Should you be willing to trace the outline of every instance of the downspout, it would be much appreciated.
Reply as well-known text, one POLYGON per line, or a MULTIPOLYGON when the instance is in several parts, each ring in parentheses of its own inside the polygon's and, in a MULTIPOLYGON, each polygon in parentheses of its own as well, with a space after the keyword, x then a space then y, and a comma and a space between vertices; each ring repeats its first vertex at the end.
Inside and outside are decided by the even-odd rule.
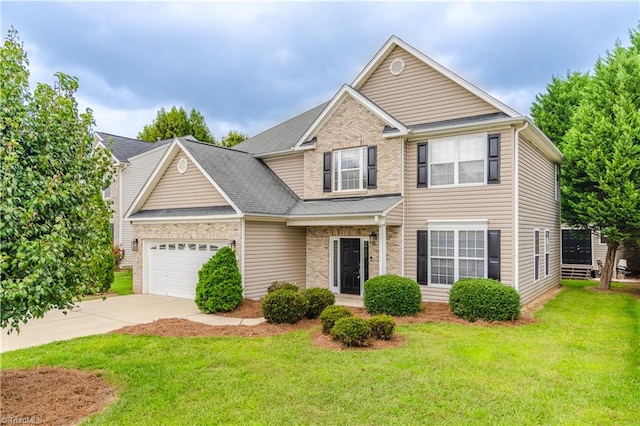
POLYGON ((406 139, 401 137, 401 195, 403 199, 402 204, 403 202, 402 211, 403 209, 402 218, 401 241, 401 276, 405 276, 405 226, 406 210, 405 187, 405 159, 406 139))
POLYGON ((520 132, 528 128, 530 122, 526 121, 522 127, 515 129, 514 136, 514 184, 515 188, 514 195, 514 236, 515 240, 514 249, 514 287, 516 291, 519 291, 519 138, 520 132))
POLYGON ((118 231, 118 245, 122 247, 123 239, 123 226, 124 218, 125 214, 128 209, 128 205, 126 211, 124 208, 124 196, 123 173, 126 168, 126 165, 121 165, 118 175, 118 212, 119 216, 118 231))

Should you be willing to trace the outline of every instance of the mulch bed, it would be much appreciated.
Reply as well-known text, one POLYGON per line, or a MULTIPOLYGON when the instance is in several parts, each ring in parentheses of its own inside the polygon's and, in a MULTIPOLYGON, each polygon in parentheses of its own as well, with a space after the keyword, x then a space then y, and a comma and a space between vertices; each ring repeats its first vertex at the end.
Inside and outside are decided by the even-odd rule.
POLYGON ((15 369, 6 369, 0 370, 0 380, 2 384, 0 391, 1 412, 0 423, 5 424, 73 425, 88 416, 101 410, 116 398, 116 392, 105 380, 93 373, 52 367, 39 367, 33 370, 15 369))

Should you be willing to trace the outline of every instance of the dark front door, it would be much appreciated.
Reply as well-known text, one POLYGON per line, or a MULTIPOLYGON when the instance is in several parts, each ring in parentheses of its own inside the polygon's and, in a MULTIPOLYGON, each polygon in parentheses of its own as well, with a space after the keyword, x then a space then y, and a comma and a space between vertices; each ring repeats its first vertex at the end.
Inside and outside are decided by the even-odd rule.
POLYGON ((340 270, 340 292, 343 293, 360 295, 360 239, 346 238, 340 238, 340 261, 341 265, 340 270))
POLYGON ((587 230, 562 230, 562 264, 569 264, 592 265, 591 238, 591 233, 587 230))

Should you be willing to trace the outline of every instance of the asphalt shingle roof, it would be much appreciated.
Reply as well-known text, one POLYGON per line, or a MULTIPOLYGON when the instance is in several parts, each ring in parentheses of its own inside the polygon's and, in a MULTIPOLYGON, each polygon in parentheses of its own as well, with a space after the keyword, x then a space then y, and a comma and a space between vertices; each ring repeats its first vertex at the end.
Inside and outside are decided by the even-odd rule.
POLYGON ((301 114, 275 126, 233 147, 233 149, 257 155, 285 151, 293 148, 299 139, 324 109, 329 102, 326 102, 301 114))
MULTIPOLYGON (((470 124, 489 123, 494 120, 510 117, 508 115, 502 112, 493 113, 469 117, 465 117, 434 122, 414 125, 408 126, 412 131, 417 132, 442 127, 466 124, 470 124)), ((385 132, 393 129, 390 128, 385 128, 385 132)))
POLYGON ((393 195, 389 196, 348 198, 340 199, 319 200, 305 201, 300 201, 289 213, 290 217, 305 216, 329 216, 334 215, 338 216, 345 215, 354 215, 361 214, 365 215, 374 214, 380 214, 402 200, 402 195, 393 195))
POLYGON ((204 143, 187 137, 178 138, 184 146, 218 185, 223 191, 243 213, 285 215, 298 203, 299 198, 279 177, 260 160, 247 153, 231 149, 204 143))
POLYGON ((174 217, 197 216, 235 214, 235 210, 230 206, 220 206, 216 207, 207 207, 185 208, 160 209, 139 211, 131 216, 132 218, 141 219, 164 217, 174 217))
POLYGON ((169 143, 174 139, 162 140, 154 143, 125 137, 102 132, 96 132, 104 141, 106 148, 109 149, 118 161, 126 163, 128 159, 144 152, 169 143))

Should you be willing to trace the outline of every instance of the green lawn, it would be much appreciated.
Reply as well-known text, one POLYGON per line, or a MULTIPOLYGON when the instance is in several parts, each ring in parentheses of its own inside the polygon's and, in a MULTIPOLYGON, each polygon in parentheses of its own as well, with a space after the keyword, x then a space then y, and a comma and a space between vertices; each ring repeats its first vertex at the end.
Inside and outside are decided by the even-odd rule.
POLYGON ((464 326, 449 324, 417 324, 398 327, 407 340, 402 348, 373 351, 331 351, 313 346, 309 330, 267 338, 167 338, 108 335, 83 338, 3 354, 3 368, 52 365, 98 371, 119 389, 119 399, 104 411, 90 419, 87 424, 431 424, 544 425, 638 424, 640 409, 640 300, 624 294, 606 294, 589 291, 578 285, 567 288, 538 313, 539 323, 517 327, 464 326))
POLYGON ((115 272, 115 278, 113 283, 110 289, 110 292, 114 292, 120 295, 127 295, 133 293, 132 288, 132 269, 126 269, 124 270, 115 272))

